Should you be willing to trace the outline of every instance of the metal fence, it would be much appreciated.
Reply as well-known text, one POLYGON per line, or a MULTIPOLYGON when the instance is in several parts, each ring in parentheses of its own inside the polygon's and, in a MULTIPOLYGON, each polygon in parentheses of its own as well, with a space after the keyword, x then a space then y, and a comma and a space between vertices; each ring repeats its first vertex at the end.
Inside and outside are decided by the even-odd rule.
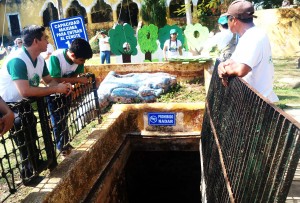
POLYGON ((292 182, 299 159, 300 153, 300 143, 299 138, 300 132, 298 123, 281 110, 261 97, 245 83, 240 79, 236 77, 229 80, 229 87, 224 87, 221 83, 217 73, 216 65, 211 81, 206 103, 206 111, 204 117, 201 142, 202 142, 203 170, 204 172, 202 181, 205 181, 206 187, 203 197, 203 201, 224 203, 227 202, 285 202, 287 196, 292 182))
POLYGON ((67 97, 64 95, 52 95, 41 98, 24 99, 17 103, 9 104, 11 108, 15 113, 15 125, 7 134, 0 138, 1 142, 0 147, 0 165, 1 169, 0 180, 0 200, 3 201, 12 193, 16 193, 17 189, 22 183, 26 185, 35 182, 41 172, 48 169, 54 169, 57 165, 57 158, 66 146, 71 146, 69 144, 82 129, 93 120, 98 119, 99 124, 101 119, 97 91, 95 81, 95 76, 92 74, 85 74, 90 81, 88 85, 77 84, 73 85, 75 93, 67 97), (57 149, 60 143, 61 152, 57 149), (56 135, 53 134, 56 130, 56 135))

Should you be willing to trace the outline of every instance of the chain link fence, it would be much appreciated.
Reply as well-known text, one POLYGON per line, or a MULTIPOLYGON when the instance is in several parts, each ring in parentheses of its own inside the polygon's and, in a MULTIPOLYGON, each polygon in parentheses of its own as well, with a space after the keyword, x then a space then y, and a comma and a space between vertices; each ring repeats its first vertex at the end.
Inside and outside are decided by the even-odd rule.
POLYGON ((94 74, 85 74, 89 81, 88 85, 78 84, 73 85, 74 94, 67 97, 65 95, 57 94, 39 98, 24 99, 16 103, 8 103, 15 114, 15 120, 14 127, 7 134, 0 138, 0 165, 1 169, 0 180, 0 200, 4 201, 10 194, 15 193, 20 185, 28 185, 35 181, 41 172, 48 169, 53 170, 57 165, 57 158, 59 154, 64 153, 72 148, 70 143, 82 129, 86 127, 90 122, 96 119, 100 124, 101 118, 97 92, 95 78, 94 74))

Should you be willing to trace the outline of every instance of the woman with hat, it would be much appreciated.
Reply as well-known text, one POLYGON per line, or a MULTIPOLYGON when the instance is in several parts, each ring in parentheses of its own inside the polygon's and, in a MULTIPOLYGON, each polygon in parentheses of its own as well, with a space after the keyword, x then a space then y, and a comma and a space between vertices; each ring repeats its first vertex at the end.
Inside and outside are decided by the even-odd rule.
POLYGON ((212 48, 216 46, 218 50, 219 54, 219 56, 218 57, 220 61, 224 61, 230 58, 232 54, 235 49, 237 42, 236 35, 233 34, 228 27, 228 21, 227 16, 221 15, 218 20, 218 25, 220 32, 216 33, 213 37, 209 38, 204 45, 202 53, 207 54, 212 50, 212 48))
POLYGON ((182 45, 181 41, 177 39, 177 33, 176 29, 171 29, 170 32, 170 39, 169 39, 165 41, 163 50, 164 58, 165 61, 168 61, 169 58, 175 58, 182 54, 182 45))

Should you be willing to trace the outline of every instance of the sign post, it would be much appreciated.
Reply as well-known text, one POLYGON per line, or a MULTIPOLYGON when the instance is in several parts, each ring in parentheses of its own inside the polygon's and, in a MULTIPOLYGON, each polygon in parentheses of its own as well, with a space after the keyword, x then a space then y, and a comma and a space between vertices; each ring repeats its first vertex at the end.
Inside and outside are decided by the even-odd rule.
POLYGON ((82 16, 77 16, 75 17, 63 19, 56 21, 51 21, 50 26, 55 45, 57 49, 63 49, 68 48, 71 44, 72 41, 76 38, 82 38, 88 41, 88 39, 84 23, 82 16))

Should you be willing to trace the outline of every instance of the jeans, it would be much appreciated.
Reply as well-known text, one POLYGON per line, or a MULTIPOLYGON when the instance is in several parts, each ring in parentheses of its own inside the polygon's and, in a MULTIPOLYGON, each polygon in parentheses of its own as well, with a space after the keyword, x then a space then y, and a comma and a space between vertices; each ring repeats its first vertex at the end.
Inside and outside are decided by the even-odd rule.
POLYGON ((101 51, 100 54, 101 60, 101 64, 105 64, 104 63, 106 59, 106 64, 110 64, 110 51, 101 51))
POLYGON ((23 178, 27 178, 32 176, 34 172, 38 170, 41 160, 39 159, 40 151, 36 146, 36 142, 38 138, 36 127, 37 123, 37 119, 32 110, 30 103, 22 108, 18 109, 17 115, 14 121, 14 128, 11 130, 12 136, 16 144, 19 148, 22 163, 21 176, 23 178))
POLYGON ((68 114, 69 110, 67 105, 67 98, 63 96, 47 96, 46 98, 48 105, 48 106, 50 113, 50 117, 53 129, 56 145, 58 150, 61 151, 68 141, 69 142, 68 118, 68 114))

